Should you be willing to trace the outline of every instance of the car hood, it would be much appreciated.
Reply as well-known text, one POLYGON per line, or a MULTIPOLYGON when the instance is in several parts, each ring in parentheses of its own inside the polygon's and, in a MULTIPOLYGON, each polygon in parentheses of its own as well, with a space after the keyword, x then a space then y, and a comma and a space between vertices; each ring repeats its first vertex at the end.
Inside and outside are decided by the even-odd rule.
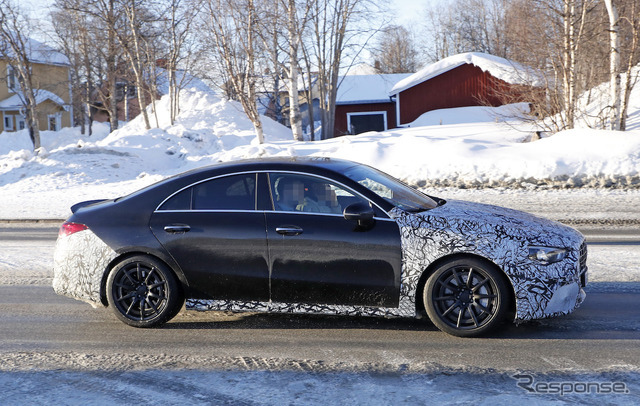
POLYGON ((424 227, 446 228, 470 235, 489 230, 498 235, 526 241, 530 244, 549 245, 569 247, 581 242, 584 238, 577 230, 557 222, 520 211, 497 206, 464 201, 450 200, 445 204, 424 212, 404 214, 417 220, 424 227))

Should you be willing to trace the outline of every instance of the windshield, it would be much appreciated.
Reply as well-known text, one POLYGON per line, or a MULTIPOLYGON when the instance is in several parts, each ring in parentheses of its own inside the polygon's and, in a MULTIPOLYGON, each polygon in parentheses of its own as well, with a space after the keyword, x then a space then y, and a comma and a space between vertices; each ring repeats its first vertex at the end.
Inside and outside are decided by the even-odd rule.
POLYGON ((439 205, 435 200, 404 184, 389 175, 370 167, 361 165, 357 165, 349 168, 344 173, 344 175, 364 186, 396 207, 406 211, 415 212, 423 211, 435 208, 439 205))

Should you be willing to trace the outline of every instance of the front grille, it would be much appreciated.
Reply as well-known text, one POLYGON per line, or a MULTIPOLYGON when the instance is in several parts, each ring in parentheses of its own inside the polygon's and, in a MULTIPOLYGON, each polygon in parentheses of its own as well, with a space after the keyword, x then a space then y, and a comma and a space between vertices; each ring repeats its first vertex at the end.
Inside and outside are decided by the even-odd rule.
POLYGON ((582 287, 586 286, 587 280, 587 245, 585 240, 580 246, 579 259, 579 270, 580 282, 582 287))

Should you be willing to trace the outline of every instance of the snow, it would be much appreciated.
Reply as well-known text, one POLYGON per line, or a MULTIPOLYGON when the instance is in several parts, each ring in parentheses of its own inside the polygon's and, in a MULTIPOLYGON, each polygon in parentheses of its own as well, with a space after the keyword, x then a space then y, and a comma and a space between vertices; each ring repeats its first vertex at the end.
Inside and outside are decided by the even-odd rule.
MULTIPOLYGON (((347 159, 371 165, 435 195, 433 188, 490 186, 535 189, 540 186, 619 185, 623 187, 640 183, 640 130, 617 132, 586 129, 567 130, 530 143, 536 128, 511 117, 511 111, 522 111, 523 105, 504 106, 499 108, 471 107, 428 112, 409 127, 313 142, 294 142, 289 129, 265 117, 263 121, 266 143, 257 144, 253 127, 238 103, 222 99, 210 92, 186 90, 180 94, 181 112, 174 125, 169 124, 168 97, 163 97, 157 104, 158 127, 147 131, 140 116, 109 135, 106 124, 94 123, 94 134, 90 137, 80 135, 78 129, 65 128, 57 132, 42 131, 42 150, 34 154, 26 131, 0 134, 0 218, 65 218, 71 205, 82 200, 119 197, 171 175, 216 162, 271 156, 324 156, 347 159)), ((154 128, 156 114, 149 112, 154 128)), ((633 99, 636 103, 640 98, 637 91, 633 99)))
POLYGON ((396 82, 410 76, 410 74, 378 74, 352 75, 341 76, 341 81, 338 90, 336 104, 371 103, 388 103, 391 101, 388 95, 390 90, 396 82))
MULTIPOLYGON (((28 52, 30 61, 34 63, 38 63, 56 65, 62 65, 66 66, 69 65, 69 59, 63 54, 43 43, 32 38, 26 38, 26 48, 28 52)), ((7 50, 9 56, 13 56, 13 51, 10 49, 7 50)))
POLYGON ((488 54, 476 52, 469 52, 450 56, 425 67, 414 74, 400 81, 390 90, 389 95, 395 95, 407 89, 464 64, 470 64, 479 68, 497 78, 512 84, 531 85, 536 86, 542 84, 541 80, 531 69, 512 61, 503 58, 488 54))
MULTIPOLYGON (((25 97, 21 92, 17 92, 17 93, 4 100, 0 101, 0 110, 18 110, 24 108, 25 102, 25 97)), ((54 93, 47 90, 41 89, 34 89, 34 92, 36 100, 36 106, 45 101, 49 100, 61 106, 67 108, 63 99, 54 93)))
POLYGON ((85 372, 61 370, 40 370, 17 373, 0 373, 0 385, 6 388, 0 396, 4 405, 45 404, 53 401, 69 405, 93 405, 139 403, 141 398, 148 404, 181 405, 209 405, 213 404, 230 405, 400 405, 447 404, 489 406, 514 404, 523 405, 628 404, 638 404, 639 373, 571 373, 537 374, 531 376, 539 383, 578 382, 620 382, 624 384, 622 393, 597 394, 594 389, 587 393, 569 393, 531 394, 516 384, 520 382, 514 378, 515 373, 497 373, 493 371, 426 373, 358 373, 342 372, 321 374, 313 372, 287 371, 217 371, 171 370, 113 371, 99 369, 85 372))

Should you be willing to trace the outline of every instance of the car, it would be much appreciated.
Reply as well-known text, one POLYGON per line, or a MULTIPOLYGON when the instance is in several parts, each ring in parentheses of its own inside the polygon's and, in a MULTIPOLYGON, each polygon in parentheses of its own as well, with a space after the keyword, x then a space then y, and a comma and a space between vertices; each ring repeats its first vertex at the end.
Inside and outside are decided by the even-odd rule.
POLYGON ((571 313, 584 301, 587 276, 585 237, 568 226, 519 211, 489 205, 431 197, 374 168, 346 160, 290 157, 257 159, 215 164, 173 176, 129 195, 115 199, 81 202, 71 207, 72 215, 61 226, 55 250, 53 289, 59 294, 110 308, 121 321, 135 327, 155 327, 172 319, 183 308, 199 310, 303 313, 339 315, 428 318, 440 330, 459 337, 482 336, 508 321, 517 323, 571 313))

